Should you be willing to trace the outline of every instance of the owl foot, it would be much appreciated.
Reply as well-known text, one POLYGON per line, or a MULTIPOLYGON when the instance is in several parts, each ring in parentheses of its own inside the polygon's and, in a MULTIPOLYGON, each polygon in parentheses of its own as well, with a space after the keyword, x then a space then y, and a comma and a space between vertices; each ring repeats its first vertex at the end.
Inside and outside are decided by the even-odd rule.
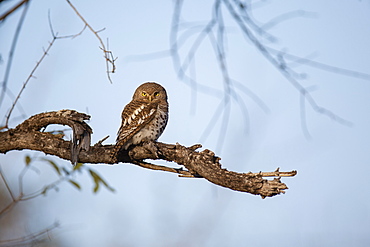
POLYGON ((142 146, 142 147, 155 157, 157 159, 159 158, 158 153, 158 149, 156 145, 155 146, 154 142, 150 141, 151 142, 144 142, 142 146))

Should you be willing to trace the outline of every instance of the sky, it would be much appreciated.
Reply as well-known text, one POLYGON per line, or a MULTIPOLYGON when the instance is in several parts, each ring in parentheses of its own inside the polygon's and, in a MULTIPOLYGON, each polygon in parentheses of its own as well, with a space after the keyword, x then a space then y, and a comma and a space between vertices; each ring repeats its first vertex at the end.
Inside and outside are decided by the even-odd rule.
MULTIPOLYGON (((74 179, 81 184, 81 191, 66 183, 59 184, 59 191, 51 191, 45 196, 21 203, 12 212, 23 216, 11 227, 0 223, 0 235, 4 238, 14 238, 43 230, 57 221, 61 225, 50 233, 51 246, 289 246, 370 246, 369 156, 370 140, 369 124, 370 88, 370 77, 349 76, 344 70, 335 73, 312 66, 298 59, 285 61, 301 85, 308 90, 318 106, 326 108, 345 121, 337 121, 314 110, 306 100, 303 109, 301 94, 243 34, 221 3, 225 27, 224 47, 229 76, 233 79, 232 89, 235 96, 228 105, 224 105, 224 83, 210 39, 206 38, 199 48, 187 73, 199 83, 195 90, 190 81, 178 76, 176 66, 169 53, 174 1, 98 1, 72 1, 80 13, 99 34, 116 58, 116 73, 111 75, 113 84, 107 78, 105 63, 99 42, 89 30, 74 38, 57 39, 24 91, 9 123, 12 128, 34 114, 63 109, 72 109, 92 115, 89 124, 93 129, 92 145, 109 134, 106 144, 113 144, 120 124, 120 114, 125 104, 129 102, 136 87, 147 81, 156 81, 165 87, 169 96, 170 112, 169 123, 159 141, 167 143, 179 143, 186 146, 201 143, 203 147, 214 151, 226 169, 239 172, 273 171, 278 167, 283 171, 298 170, 298 176, 281 179, 289 188, 285 194, 266 199, 220 187, 202 179, 179 178, 174 174, 146 170, 130 164, 108 165, 86 165, 97 171, 116 192, 102 188, 94 195, 91 177, 86 173, 77 174, 74 179)), ((269 48, 338 68, 370 74, 370 29, 370 3, 366 1, 288 1, 272 1, 252 1, 251 16, 273 39, 258 38, 269 48)), ((60 37, 79 33, 84 25, 65 1, 33 0, 30 4, 19 38, 8 83, 9 91, 16 95, 52 38, 48 17, 54 30, 60 37)), ((200 31, 212 17, 213 1, 183 1, 179 39, 183 42, 179 52, 183 62, 200 31)), ((18 176, 24 166, 24 156, 45 157, 42 153, 25 150, 0 154, 0 166, 14 192, 18 191, 18 176)), ((0 24, 0 77, 2 82, 14 32, 22 11, 18 11, 0 24)), ((29 171, 24 178, 25 190, 32 191, 55 180, 57 176, 51 167, 43 162, 34 162, 38 172, 29 171)), ((0 108, 1 124, 14 98, 6 96, 0 108)), ((52 156, 47 156, 59 165, 70 169, 71 163, 52 156)), ((155 163, 179 167, 175 164, 157 161, 155 163)), ((1 14, 11 2, 0 6, 1 14)))

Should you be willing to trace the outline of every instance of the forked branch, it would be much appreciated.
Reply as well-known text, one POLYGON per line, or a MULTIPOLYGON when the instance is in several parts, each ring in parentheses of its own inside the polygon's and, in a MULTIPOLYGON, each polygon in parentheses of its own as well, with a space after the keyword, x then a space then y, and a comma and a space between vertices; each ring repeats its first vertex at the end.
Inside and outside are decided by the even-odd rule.
POLYGON ((104 56, 106 64, 106 71, 108 79, 112 84, 112 81, 110 75, 111 73, 115 73, 116 68, 115 63, 116 59, 113 55, 112 51, 109 51, 109 50, 105 45, 98 33, 100 32, 93 29, 93 28, 85 19, 79 12, 73 4, 68 0, 66 0, 67 2, 74 11, 76 14, 82 21, 85 25, 96 37, 100 43, 101 47, 99 48, 104 52, 104 56))

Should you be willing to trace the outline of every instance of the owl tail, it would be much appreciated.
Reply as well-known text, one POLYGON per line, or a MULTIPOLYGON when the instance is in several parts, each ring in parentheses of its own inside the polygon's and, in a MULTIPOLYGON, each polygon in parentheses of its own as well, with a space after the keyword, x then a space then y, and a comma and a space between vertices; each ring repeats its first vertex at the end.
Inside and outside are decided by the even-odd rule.
POLYGON ((113 160, 115 164, 116 163, 118 159, 118 154, 123 146, 124 145, 121 145, 117 143, 114 147, 112 151, 110 157, 111 155, 112 162, 113 160))

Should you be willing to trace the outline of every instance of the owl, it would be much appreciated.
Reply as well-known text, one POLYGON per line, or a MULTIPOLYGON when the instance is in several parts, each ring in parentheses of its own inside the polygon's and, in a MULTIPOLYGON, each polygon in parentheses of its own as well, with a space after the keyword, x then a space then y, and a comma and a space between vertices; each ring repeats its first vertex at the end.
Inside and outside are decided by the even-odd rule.
POLYGON ((118 134, 115 146, 111 158, 116 161, 118 153, 123 149, 126 150, 132 145, 136 145, 148 141, 156 141, 163 132, 167 124, 168 118, 168 106, 166 90, 159 84, 152 82, 146 82, 138 87, 135 92, 132 99, 124 108, 122 112, 122 122, 118 134))

